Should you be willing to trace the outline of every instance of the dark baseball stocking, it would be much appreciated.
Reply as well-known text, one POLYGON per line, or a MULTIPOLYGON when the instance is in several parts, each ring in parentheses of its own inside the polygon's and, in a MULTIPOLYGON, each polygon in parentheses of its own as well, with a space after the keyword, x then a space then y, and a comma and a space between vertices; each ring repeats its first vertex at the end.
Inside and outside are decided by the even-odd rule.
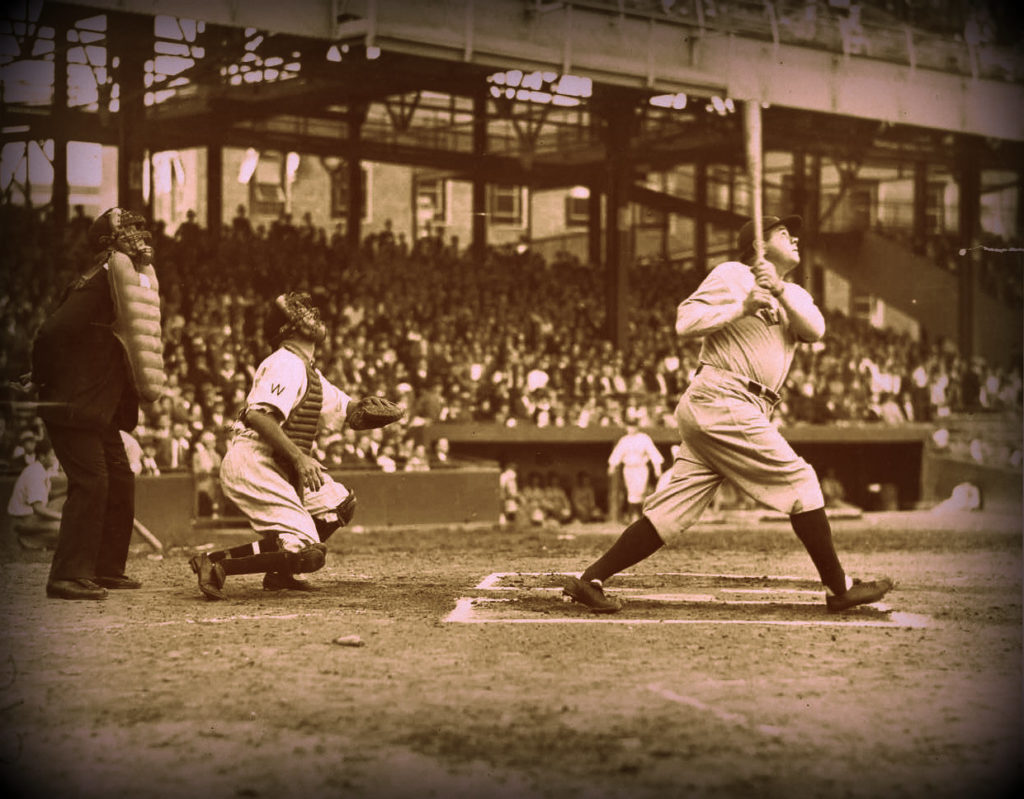
POLYGON ((834 548, 830 525, 824 508, 790 515, 792 527, 809 554, 820 576, 822 583, 837 596, 845 593, 847 588, 845 573, 834 548))
POLYGON ((638 520, 629 525, 606 553, 584 571, 580 578, 585 581, 596 579, 604 581, 613 575, 635 564, 648 557, 663 546, 664 542, 646 516, 641 516, 638 520))

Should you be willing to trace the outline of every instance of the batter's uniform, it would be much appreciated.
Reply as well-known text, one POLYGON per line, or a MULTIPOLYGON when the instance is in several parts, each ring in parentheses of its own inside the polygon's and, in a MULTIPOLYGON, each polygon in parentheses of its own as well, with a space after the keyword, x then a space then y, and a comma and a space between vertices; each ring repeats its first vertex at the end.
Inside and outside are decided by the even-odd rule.
MULTIPOLYGON (((769 419, 799 343, 791 329, 785 309, 777 304, 746 316, 739 309, 756 284, 750 266, 730 260, 715 267, 694 293, 678 305, 676 331, 685 338, 703 337, 698 370, 674 410, 682 441, 665 486, 646 497, 643 512, 666 542, 698 521, 724 479, 728 479, 752 498, 777 511, 792 515, 824 507, 819 481, 812 467, 800 458, 769 419)), ((800 286, 786 282, 786 301, 823 328, 824 321, 811 296, 800 286)))
MULTIPOLYGON (((322 472, 323 486, 315 492, 299 492, 287 465, 257 433, 240 421, 235 424, 232 440, 221 464, 220 479, 224 494, 246 515, 254 532, 262 536, 276 534, 282 549, 294 552, 320 542, 314 519, 334 512, 350 492, 326 472, 322 472)), ((321 428, 340 429, 343 425, 351 397, 325 379, 320 371, 286 343, 265 359, 258 368, 245 407, 273 412, 282 420, 282 430, 304 452, 310 452, 316 434, 321 428)))
POLYGON ((664 458, 648 434, 641 431, 627 433, 620 438, 614 447, 608 461, 609 473, 613 472, 615 468, 621 465, 627 496, 627 504, 638 505, 643 502, 649 485, 651 468, 653 468, 656 476, 660 476, 664 458))

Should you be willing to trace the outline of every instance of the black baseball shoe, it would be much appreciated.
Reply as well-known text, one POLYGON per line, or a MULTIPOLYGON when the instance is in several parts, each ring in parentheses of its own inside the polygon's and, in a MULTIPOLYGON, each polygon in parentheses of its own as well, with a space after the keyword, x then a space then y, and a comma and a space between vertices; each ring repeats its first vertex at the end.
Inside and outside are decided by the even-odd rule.
POLYGON ((103 587, 109 589, 138 589, 142 587, 142 582, 122 574, 123 575, 101 575, 94 578, 94 582, 103 587))
POLYGON ((226 578, 223 567, 218 563, 214 563, 207 554, 202 553, 191 558, 189 562, 193 571, 198 577, 198 584, 201 591, 209 600, 227 600, 227 595, 222 591, 226 578))
POLYGON ((893 588, 894 584, 890 578, 882 578, 878 580, 865 582, 855 578, 852 585, 843 595, 826 595, 826 604, 829 612, 841 612, 856 606, 878 602, 893 588))
POLYGON ((569 576, 563 580, 563 594, 575 601, 586 606, 596 613, 616 613, 622 609, 622 603, 618 598, 606 596, 600 581, 594 580, 587 582, 575 577, 569 576))
POLYGON ((263 580, 263 588, 270 591, 289 590, 311 592, 319 590, 309 582, 305 580, 298 579, 294 575, 283 572, 275 572, 266 573, 263 580))

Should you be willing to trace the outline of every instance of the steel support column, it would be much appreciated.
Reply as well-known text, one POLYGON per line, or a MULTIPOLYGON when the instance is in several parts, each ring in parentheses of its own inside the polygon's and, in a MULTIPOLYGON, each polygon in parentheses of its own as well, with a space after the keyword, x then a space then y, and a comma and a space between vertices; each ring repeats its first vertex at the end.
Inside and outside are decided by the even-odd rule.
MULTIPOLYGON (((694 263, 698 270, 698 274, 703 276, 707 270, 709 257, 708 250, 708 222, 701 216, 695 216, 693 220, 694 228, 694 263)), ((708 187, 707 164, 703 160, 695 164, 694 178, 695 202, 702 207, 707 206, 708 187)))
POLYGON ((961 357, 972 358, 975 348, 975 331, 976 261, 979 256, 979 251, 972 249, 980 236, 980 205, 981 175, 977 160, 972 156, 970 143, 966 142, 957 167, 957 178, 959 185, 958 215, 960 248, 967 250, 966 254, 958 259, 958 342, 961 357))
MULTIPOLYGON (((482 264, 486 254, 488 222, 486 204, 486 181, 480 169, 473 170, 471 203, 472 207, 471 240, 472 253, 477 263, 482 264)), ((487 151, 487 96, 482 88, 473 95, 473 115, 472 142, 474 158, 478 163, 487 151)))
POLYGON ((207 145, 206 225, 209 234, 214 241, 219 240, 224 220, 223 197, 223 149, 220 143, 216 141, 207 145))
POLYGON ((595 267, 602 264, 602 194, 596 181, 589 185, 587 234, 588 262, 595 267))
POLYGON ((119 85, 118 138, 118 205, 141 213, 144 208, 142 189, 142 172, 145 155, 144 128, 145 121, 144 86, 145 61, 153 57, 153 18, 130 13, 108 12, 108 36, 111 62, 115 58, 120 59, 114 74, 119 85))
POLYGON ((366 104, 358 104, 349 110, 349 137, 351 144, 350 154, 346 160, 348 191, 348 199, 346 239, 350 253, 358 253, 361 245, 361 226, 364 198, 363 194, 362 161, 359 153, 362 135, 362 128, 368 110, 366 104))

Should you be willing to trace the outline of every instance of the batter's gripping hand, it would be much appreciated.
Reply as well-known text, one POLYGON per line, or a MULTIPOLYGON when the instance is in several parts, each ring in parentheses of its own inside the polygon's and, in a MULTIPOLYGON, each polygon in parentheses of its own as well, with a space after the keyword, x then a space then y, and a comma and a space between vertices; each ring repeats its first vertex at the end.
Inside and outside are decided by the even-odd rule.
POLYGON ((772 307, 773 303, 773 298, 770 292, 766 289, 756 285, 750 292, 744 300, 743 307, 743 311, 745 315, 751 315, 755 314, 762 309, 772 307))
POLYGON ((752 268, 756 284, 760 287, 770 292, 773 296, 777 297, 782 293, 783 287, 783 282, 777 273, 775 267, 771 262, 761 259, 752 268))
POLYGON ((348 406, 347 421, 349 427, 355 430, 363 430, 383 427, 402 418, 405 412, 402 407, 391 401, 381 397, 369 396, 354 401, 348 406))

